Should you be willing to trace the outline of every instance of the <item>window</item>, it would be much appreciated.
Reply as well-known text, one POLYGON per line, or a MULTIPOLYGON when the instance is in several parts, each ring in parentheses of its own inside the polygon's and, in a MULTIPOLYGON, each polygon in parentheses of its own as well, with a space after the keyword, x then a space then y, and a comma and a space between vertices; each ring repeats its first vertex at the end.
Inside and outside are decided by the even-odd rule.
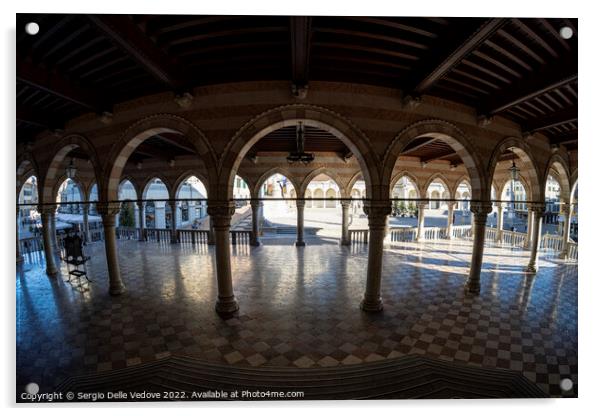
POLYGON ((189 220, 189 210, 187 201, 182 203, 181 215, 182 219, 181 217, 182 222, 188 222, 189 220))

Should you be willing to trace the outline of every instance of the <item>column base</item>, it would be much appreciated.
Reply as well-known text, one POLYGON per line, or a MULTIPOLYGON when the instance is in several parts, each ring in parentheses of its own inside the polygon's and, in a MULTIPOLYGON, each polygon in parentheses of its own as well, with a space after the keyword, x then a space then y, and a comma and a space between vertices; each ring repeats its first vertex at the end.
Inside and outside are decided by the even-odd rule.
POLYGON ((349 246, 351 245, 351 241, 347 240, 342 240, 340 243, 340 245, 345 246, 349 246))
POLYGON ((261 245, 262 244, 258 241, 252 241, 249 243, 251 246, 255 246, 256 247, 261 245))
POLYGON ((306 244, 304 241, 296 241, 295 244, 295 246, 299 247, 303 247, 307 245, 306 244))
POLYGON ((465 293, 468 294, 475 295, 479 295, 480 293, 480 282, 475 282, 470 280, 465 284, 464 289, 465 293))
POLYGON ((538 272, 537 271, 538 267, 536 265, 530 264, 525 268, 525 272, 530 274, 534 274, 538 272))
POLYGON ((379 312, 383 310, 383 303, 381 298, 380 297, 376 300, 368 300, 364 298, 360 304, 360 307, 363 311, 368 312, 379 312))
POLYGON ((24 259, 22 255, 18 255, 20 256, 16 256, 16 263, 23 263, 24 261, 24 259))
POLYGON ((220 298, 219 295, 215 305, 215 309, 217 313, 220 317, 226 318, 230 318, 235 312, 239 310, 239 306, 235 296, 224 298, 220 298))
POLYGON ((125 291, 125 287, 122 283, 121 285, 117 286, 110 287, 109 292, 110 295, 113 296, 118 296, 124 293, 125 291))

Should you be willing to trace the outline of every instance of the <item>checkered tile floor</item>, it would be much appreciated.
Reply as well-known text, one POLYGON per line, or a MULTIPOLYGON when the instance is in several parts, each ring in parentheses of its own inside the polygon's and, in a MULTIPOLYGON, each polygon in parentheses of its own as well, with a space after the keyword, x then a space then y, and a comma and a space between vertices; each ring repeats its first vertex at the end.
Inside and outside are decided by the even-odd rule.
POLYGON ((222 320, 213 312, 216 294, 213 248, 119 241, 120 265, 128 293, 119 297, 109 297, 103 244, 87 246, 92 259, 89 269, 93 282, 85 292, 75 288, 62 277, 52 280, 45 275, 42 260, 29 257, 17 278, 17 391, 30 382, 37 382, 47 392, 67 376, 121 368, 173 355, 184 355, 240 366, 280 366, 305 367, 333 366, 381 360, 410 353, 479 366, 518 370, 552 396, 575 397, 577 392, 577 266, 542 256, 539 273, 532 278, 521 272, 529 259, 526 251, 486 247, 481 296, 466 297, 462 288, 469 268, 471 242, 404 243, 385 249, 382 291, 385 310, 380 314, 367 314, 358 309, 364 289, 367 260, 367 246, 342 247, 318 241, 300 249, 280 240, 285 245, 267 244, 256 248, 234 247, 232 255, 233 283, 241 311, 234 319, 222 320), (575 383, 571 392, 560 391, 559 381, 568 377, 575 383))

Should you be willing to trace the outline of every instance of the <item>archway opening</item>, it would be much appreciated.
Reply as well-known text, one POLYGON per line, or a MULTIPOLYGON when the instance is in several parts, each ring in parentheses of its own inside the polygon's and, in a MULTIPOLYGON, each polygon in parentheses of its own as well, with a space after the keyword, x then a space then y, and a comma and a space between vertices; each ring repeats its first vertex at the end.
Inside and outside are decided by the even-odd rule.
POLYGON ((82 185, 71 178, 67 178, 61 182, 57 189, 56 198, 57 209, 55 217, 55 228, 58 235, 62 235, 69 232, 83 232, 84 218, 83 211, 84 193, 82 185))
POLYGON ((146 229, 169 229, 171 226, 171 207, 165 200, 169 199, 169 193, 168 188, 164 182, 159 178, 156 177, 150 180, 149 180, 144 189, 142 195, 145 202, 145 210, 144 214, 145 222, 146 229))
POLYGON ((139 227, 139 210, 138 206, 135 202, 138 198, 135 187, 132 182, 126 179, 120 183, 118 195, 119 201, 122 201, 119 213, 116 220, 117 225, 121 227, 139 227))
POLYGON ((252 225, 252 211, 249 200, 252 196, 251 193, 251 189, 247 181, 246 181, 240 176, 236 175, 232 186, 235 205, 235 212, 231 219, 231 229, 251 231, 252 225))
POLYGON ((546 207, 543 222, 542 234, 549 234, 562 235, 562 224, 560 220, 561 202, 563 202, 561 196, 561 186, 559 181, 554 175, 548 175, 545 187, 545 203, 546 207))
POLYGON ((349 195, 347 195, 351 198, 350 211, 350 218, 349 229, 368 229, 368 224, 367 217, 363 209, 364 204, 362 199, 366 198, 366 183, 364 180, 362 175, 359 175, 355 181, 351 184, 349 195))
POLYGON ((282 199, 289 198, 296 198, 296 189, 289 177, 279 173, 275 173, 269 177, 259 185, 258 197, 262 199, 259 212, 259 219, 260 235, 275 237, 281 235, 291 235, 296 233, 297 213, 296 205, 295 201, 287 201, 282 199))
POLYGON ((456 189, 455 197, 456 203, 453 217, 454 225, 458 225, 458 226, 471 224, 472 218, 472 213, 470 209, 470 202, 472 198, 472 190, 469 183, 465 180, 460 183, 456 189))
POLYGON ((329 175, 325 173, 319 173, 313 176, 306 186, 306 190, 312 195, 312 208, 305 207, 305 226, 306 234, 330 237, 340 237, 342 222, 342 216, 340 200, 341 196, 341 189, 335 180, 329 175))
POLYGON ((429 200, 424 213, 425 217, 424 223, 425 227, 445 227, 448 220, 448 210, 449 202, 444 200, 450 199, 451 193, 449 187, 442 178, 436 177, 429 182, 426 191, 426 195, 429 200))
POLYGON ((403 175, 394 181, 390 194, 392 198, 398 199, 393 202, 392 212, 389 221, 390 226, 416 227, 418 223, 418 210, 417 199, 420 198, 419 188, 415 180, 406 175, 403 175))
POLYGON ((177 215, 176 220, 177 228, 188 229, 209 229, 209 223, 207 213, 207 200, 208 195, 207 190, 202 180, 195 176, 189 176, 180 183, 176 191, 176 198, 183 201, 177 201, 177 215))
POLYGON ((509 180, 504 184, 500 198, 504 202, 502 204, 502 210, 503 220, 502 225, 504 230, 515 231, 526 233, 528 225, 527 192, 522 180, 509 180))
POLYGON ((17 221, 17 225, 19 228, 19 239, 27 239, 41 236, 41 221, 40 214, 37 209, 38 199, 38 181, 36 176, 32 175, 24 181, 19 192, 18 203, 24 205, 20 205, 17 221))

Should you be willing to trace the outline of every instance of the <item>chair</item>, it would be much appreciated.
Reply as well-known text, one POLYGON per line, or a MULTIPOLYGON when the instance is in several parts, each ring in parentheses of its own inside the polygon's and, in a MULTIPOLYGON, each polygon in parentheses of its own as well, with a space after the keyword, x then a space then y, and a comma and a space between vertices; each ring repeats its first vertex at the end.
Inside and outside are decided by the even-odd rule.
POLYGON ((65 255, 63 259, 67 265, 68 273, 70 276, 68 280, 70 283, 73 277, 77 278, 79 282, 79 286, 81 286, 81 277, 83 276, 88 282, 92 282, 92 280, 88 278, 87 273, 86 262, 91 258, 83 253, 83 241, 79 235, 70 235, 64 238, 64 243, 65 255))

